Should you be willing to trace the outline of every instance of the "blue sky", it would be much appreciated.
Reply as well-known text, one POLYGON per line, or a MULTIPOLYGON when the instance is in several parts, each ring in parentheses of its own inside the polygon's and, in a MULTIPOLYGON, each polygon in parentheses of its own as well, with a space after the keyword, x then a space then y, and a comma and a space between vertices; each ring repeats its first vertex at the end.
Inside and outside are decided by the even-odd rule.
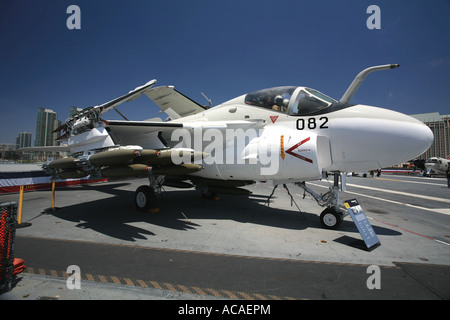
MULTIPOLYGON (((371 74, 351 102, 385 107, 408 114, 431 112, 450 113, 449 91, 450 81, 450 0, 370 1, 358 0, 332 1, 196 0, 155 1, 151 0, 110 1, 96 0, 1 0, 0 5, 0 114, 2 121, 0 128, 0 143, 14 143, 19 132, 28 131, 35 135, 36 112, 39 107, 52 108, 63 122, 67 118, 69 106, 86 107, 107 102, 152 79, 158 79, 158 85, 174 85, 180 92, 203 104, 207 104, 200 91, 210 97, 215 105, 250 91, 281 85, 306 85, 339 99, 358 72, 371 65, 400 63, 399 69, 371 74), (74 3, 81 8, 81 30, 68 30, 66 8, 74 3), (373 3, 381 8, 381 30, 368 30, 366 8, 373 3)), ((145 96, 118 107, 130 120, 141 120, 158 116, 159 108, 145 96)), ((112 111, 104 115, 104 119, 121 119, 112 111)))

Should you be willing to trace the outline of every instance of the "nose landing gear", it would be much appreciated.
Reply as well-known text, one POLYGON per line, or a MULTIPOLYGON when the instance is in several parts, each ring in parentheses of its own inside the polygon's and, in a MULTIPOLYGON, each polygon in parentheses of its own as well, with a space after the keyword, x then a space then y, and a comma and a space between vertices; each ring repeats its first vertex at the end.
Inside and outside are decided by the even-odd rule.
POLYGON ((317 202, 321 206, 327 208, 320 214, 320 222, 323 227, 327 229, 337 229, 341 224, 346 213, 346 210, 341 209, 339 205, 339 177, 341 176, 340 172, 334 172, 334 183, 330 190, 324 194, 319 194, 314 191, 308 187, 306 185, 304 182, 300 183, 295 183, 300 187, 310 194, 317 202))
POLYGON ((337 211, 332 207, 328 207, 321 213, 320 218, 320 222, 323 227, 327 229, 338 229, 341 224, 343 220, 344 216, 340 211, 341 210, 337 211))

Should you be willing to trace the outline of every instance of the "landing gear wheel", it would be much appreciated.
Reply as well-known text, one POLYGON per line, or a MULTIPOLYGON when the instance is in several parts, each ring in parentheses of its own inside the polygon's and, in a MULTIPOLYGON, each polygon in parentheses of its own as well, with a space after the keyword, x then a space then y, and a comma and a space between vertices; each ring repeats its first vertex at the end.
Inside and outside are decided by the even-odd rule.
POLYGON ((135 192, 135 206, 138 211, 147 212, 151 210, 156 208, 156 197, 154 191, 151 187, 147 186, 139 186, 135 192))
POLYGON ((327 208, 321 213, 320 218, 320 222, 323 227, 327 229, 337 229, 341 224, 343 220, 343 215, 338 212, 334 209, 329 207, 330 208, 327 208))

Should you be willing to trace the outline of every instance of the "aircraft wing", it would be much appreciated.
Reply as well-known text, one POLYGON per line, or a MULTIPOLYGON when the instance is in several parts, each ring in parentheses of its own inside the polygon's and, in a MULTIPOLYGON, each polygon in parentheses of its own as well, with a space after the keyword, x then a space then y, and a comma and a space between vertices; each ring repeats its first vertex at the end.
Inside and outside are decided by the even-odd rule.
POLYGON ((124 102, 128 102, 136 99, 141 96, 142 93, 145 92, 151 88, 156 82, 156 80, 151 80, 145 84, 136 88, 128 93, 122 96, 98 106, 99 109, 100 107, 100 111, 99 115, 105 113, 115 107, 124 102))
MULTIPOLYGON (((80 121, 84 121, 85 123, 80 125, 86 127, 86 123, 88 123, 93 126, 93 119, 97 119, 97 122, 100 116, 124 102, 128 102, 136 99, 141 96, 141 94, 152 87, 157 81, 155 80, 151 80, 145 84, 136 88, 128 93, 119 97, 115 99, 95 107, 89 107, 77 112, 67 119, 66 122, 52 132, 71 131, 75 125, 80 124, 80 121)), ((69 134, 65 134, 56 140, 65 140, 68 138, 69 134)))
POLYGON ((173 86, 168 86, 164 87, 159 87, 153 88, 144 92, 150 99, 160 107, 162 111, 167 113, 172 119, 176 119, 184 117, 195 114, 201 112, 205 110, 205 108, 176 90, 175 90, 173 86))
POLYGON ((155 121, 125 121, 107 120, 107 127, 112 137, 116 144, 125 145, 137 145, 141 146, 145 149, 160 149, 166 147, 164 139, 162 138, 163 134, 170 137, 171 132, 176 129, 184 127, 182 123, 161 122, 155 121))
POLYGON ((258 120, 210 121, 180 122, 137 121, 130 121, 108 120, 107 127, 115 143, 119 145, 138 145, 146 149, 157 149, 166 148, 169 141, 174 130, 183 128, 191 131, 197 128, 206 129, 216 129, 223 130, 233 128, 237 128, 246 129, 251 127, 256 128, 260 127, 264 125, 264 120, 258 120))

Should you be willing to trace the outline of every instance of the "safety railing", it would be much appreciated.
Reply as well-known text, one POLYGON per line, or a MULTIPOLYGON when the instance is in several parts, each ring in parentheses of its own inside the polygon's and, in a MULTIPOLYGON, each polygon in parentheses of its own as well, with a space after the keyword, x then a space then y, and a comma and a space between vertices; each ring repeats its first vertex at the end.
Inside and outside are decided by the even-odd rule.
POLYGON ((0 293, 2 292, 11 290, 14 266, 14 244, 16 228, 17 204, 16 202, 11 202, 7 203, 0 203, 0 293))

